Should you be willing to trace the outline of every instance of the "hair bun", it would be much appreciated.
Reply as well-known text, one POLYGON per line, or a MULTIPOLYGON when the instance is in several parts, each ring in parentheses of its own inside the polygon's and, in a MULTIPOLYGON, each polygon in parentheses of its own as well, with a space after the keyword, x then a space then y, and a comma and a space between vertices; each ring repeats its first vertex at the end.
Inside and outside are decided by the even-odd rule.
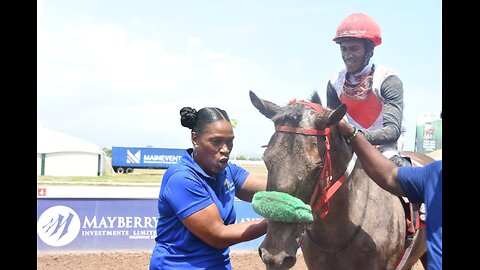
POLYGON ((197 111, 194 109, 190 107, 183 107, 180 111, 181 118, 181 122, 182 126, 192 129, 195 127, 197 115, 197 111))

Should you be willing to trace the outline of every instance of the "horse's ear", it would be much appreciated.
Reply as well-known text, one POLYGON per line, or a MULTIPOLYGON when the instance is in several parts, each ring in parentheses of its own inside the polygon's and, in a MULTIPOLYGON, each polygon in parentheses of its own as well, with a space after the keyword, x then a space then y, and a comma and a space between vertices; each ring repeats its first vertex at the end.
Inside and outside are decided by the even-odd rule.
POLYGON ((250 98, 251 101, 255 108, 256 108, 265 116, 270 119, 277 114, 280 110, 280 106, 277 105, 271 102, 258 98, 255 93, 250 90, 249 92, 250 98))
POLYGON ((322 105, 321 100, 319 96, 317 91, 314 91, 313 95, 312 93, 311 101, 312 103, 316 103, 320 105, 321 107, 322 105))
POLYGON ((347 111, 347 105, 343 103, 341 103, 341 105, 335 109, 330 113, 327 125, 330 126, 331 126, 339 122, 345 115, 347 111))

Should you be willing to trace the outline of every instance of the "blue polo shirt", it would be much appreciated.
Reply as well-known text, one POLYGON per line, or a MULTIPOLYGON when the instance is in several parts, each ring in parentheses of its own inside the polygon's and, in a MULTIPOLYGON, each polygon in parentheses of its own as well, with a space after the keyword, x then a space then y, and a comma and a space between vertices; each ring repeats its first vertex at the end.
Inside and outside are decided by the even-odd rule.
POLYGON ((231 269, 229 254, 230 248, 218 249, 210 246, 194 235, 180 221, 213 203, 219 208, 219 213, 225 224, 234 224, 236 220, 236 214, 234 206, 235 192, 241 188, 249 173, 244 169, 232 163, 228 163, 226 169, 214 178, 206 174, 191 157, 192 148, 186 150, 180 161, 167 169, 162 180, 158 202, 159 217, 156 229, 157 234, 155 246, 153 250, 150 262, 150 269, 231 269))
POLYGON ((426 231, 428 270, 438 270, 442 269, 442 161, 440 160, 431 163, 423 167, 400 167, 398 170, 397 178, 405 194, 411 202, 424 202, 426 215, 426 231))

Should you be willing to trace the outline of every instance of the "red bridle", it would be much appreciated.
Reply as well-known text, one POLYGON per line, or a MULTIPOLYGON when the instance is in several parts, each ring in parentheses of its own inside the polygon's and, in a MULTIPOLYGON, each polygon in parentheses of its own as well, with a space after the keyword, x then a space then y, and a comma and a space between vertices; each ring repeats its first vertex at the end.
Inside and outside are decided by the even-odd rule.
MULTIPOLYGON (((346 177, 344 173, 332 186, 332 167, 330 153, 330 127, 323 130, 303 128, 287 126, 279 126, 281 125, 275 127, 276 131, 283 132, 300 134, 312 136, 325 136, 325 152, 323 156, 324 165, 318 180, 315 185, 315 188, 310 200, 310 205, 312 209, 312 213, 315 215, 324 204, 326 206, 320 211, 319 215, 322 219, 328 214, 329 208, 329 200, 345 181, 346 177), (322 182, 323 184, 323 191, 321 197, 317 199, 319 195, 320 189, 322 182)), ((310 107, 317 112, 320 112, 324 109, 318 104, 312 103, 301 100, 288 104, 292 106, 296 103, 300 103, 310 107)))

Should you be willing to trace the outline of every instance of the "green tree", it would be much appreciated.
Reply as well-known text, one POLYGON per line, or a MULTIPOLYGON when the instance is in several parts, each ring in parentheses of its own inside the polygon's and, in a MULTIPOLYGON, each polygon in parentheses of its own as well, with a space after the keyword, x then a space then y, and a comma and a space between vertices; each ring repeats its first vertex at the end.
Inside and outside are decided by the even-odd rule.
POLYGON ((103 150, 106 155, 106 156, 111 158, 112 156, 112 150, 110 148, 104 147, 103 150))

